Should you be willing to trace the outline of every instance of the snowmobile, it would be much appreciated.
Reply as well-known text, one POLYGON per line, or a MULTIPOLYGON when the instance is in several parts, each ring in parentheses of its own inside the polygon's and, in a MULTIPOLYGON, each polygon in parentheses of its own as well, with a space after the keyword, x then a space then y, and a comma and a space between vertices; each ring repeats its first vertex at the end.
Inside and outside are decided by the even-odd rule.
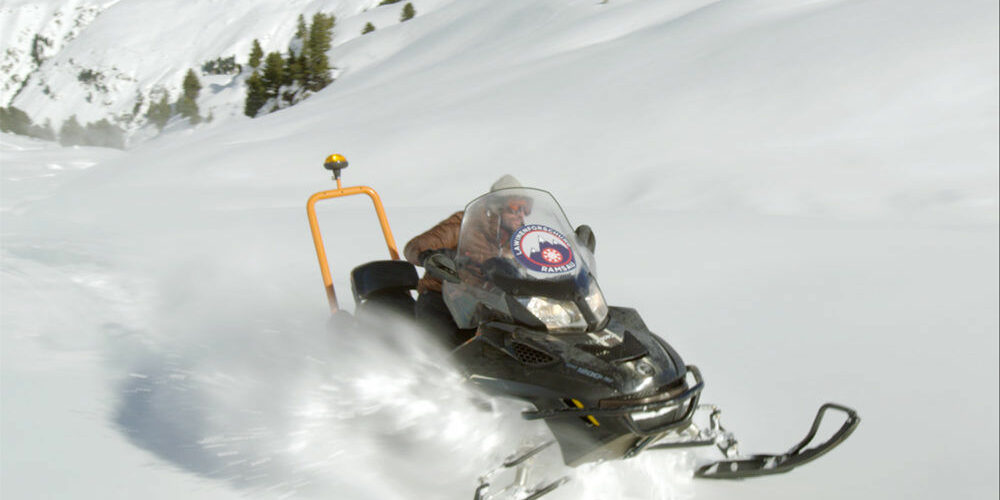
MULTIPOLYGON (((526 467, 535 455, 556 443, 567 466, 607 460, 626 459, 648 450, 716 446, 725 458, 698 466, 694 476, 707 479, 737 479, 784 473, 818 458, 845 441, 861 421, 854 409, 831 402, 820 407, 805 438, 784 453, 743 455, 739 452, 736 438, 722 426, 720 408, 700 403, 705 383, 697 366, 687 364, 665 340, 651 332, 636 309, 608 305, 596 278, 593 232, 586 225, 574 229, 553 196, 544 190, 509 187, 480 196, 467 205, 455 254, 436 253, 424 262, 426 272, 442 280, 444 300, 459 328, 474 329, 476 334, 450 352, 469 381, 488 393, 521 400, 532 407, 522 413, 524 419, 545 421, 555 439, 512 456, 497 468, 483 476, 473 496, 478 500, 497 497, 490 491, 492 478, 504 470, 517 470, 514 483, 499 491, 526 499, 541 497, 568 479, 528 485, 526 467), (511 199, 527 202, 523 224, 506 234, 500 230, 498 213, 511 199), (844 422, 827 440, 811 446, 823 419, 830 411, 844 414, 844 422), (496 254, 483 253, 483 237, 505 235, 496 254)), ((348 161, 339 155, 330 156, 324 166, 333 172, 338 189, 316 193, 309 199, 307 210, 331 310, 341 316, 333 286, 315 211, 315 203, 324 199, 366 193, 373 201, 392 260, 371 261, 355 268, 350 275, 357 317, 389 310, 413 318, 417 272, 414 265, 400 259, 378 193, 366 186, 343 188, 339 178, 348 161)))

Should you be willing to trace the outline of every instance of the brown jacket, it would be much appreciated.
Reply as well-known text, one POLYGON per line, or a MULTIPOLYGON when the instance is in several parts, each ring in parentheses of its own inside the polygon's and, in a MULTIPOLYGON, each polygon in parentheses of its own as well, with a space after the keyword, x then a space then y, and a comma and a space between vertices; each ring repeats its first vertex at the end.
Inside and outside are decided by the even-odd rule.
MULTIPOLYGON (((495 212, 480 206, 481 212, 469 215, 471 226, 466 230, 469 232, 463 245, 463 255, 455 257, 465 260, 466 264, 475 267, 492 258, 512 255, 507 245, 512 233, 501 227, 500 216, 495 212)), ((406 260, 416 265, 421 265, 419 257, 421 253, 428 250, 445 249, 457 250, 459 242, 459 233, 465 216, 464 212, 457 212, 429 230, 411 239, 403 249, 406 260)), ((442 282, 426 274, 418 283, 418 292, 423 293, 427 291, 442 292, 442 282)), ((467 279, 474 278, 467 275, 467 279)))
MULTIPOLYGON (((463 211, 458 211, 432 228, 410 240, 403 249, 406 260, 418 266, 422 264, 419 259, 421 253, 428 250, 445 249, 457 249, 459 234, 463 217, 463 211)), ((441 292, 442 288, 441 281, 426 275, 418 283, 418 292, 423 293, 427 291, 441 292)))
POLYGON ((478 207, 482 212, 468 215, 470 219, 470 227, 466 230, 469 232, 463 245, 463 257, 467 257, 472 262, 480 264, 492 258, 503 256, 512 256, 507 244, 512 233, 501 227, 501 219, 498 213, 485 207, 478 207))

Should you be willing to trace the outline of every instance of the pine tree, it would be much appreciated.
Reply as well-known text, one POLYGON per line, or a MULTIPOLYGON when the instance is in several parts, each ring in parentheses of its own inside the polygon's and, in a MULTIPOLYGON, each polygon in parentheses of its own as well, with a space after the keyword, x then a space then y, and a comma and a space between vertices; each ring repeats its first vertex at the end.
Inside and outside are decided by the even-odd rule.
POLYGON ((304 53, 297 56, 291 48, 285 61, 284 76, 284 82, 287 87, 291 89, 282 96, 287 103, 294 104, 295 97, 299 90, 303 89, 308 78, 307 67, 307 60, 304 53))
POLYGON ((290 49, 285 61, 284 78, 284 83, 287 85, 294 85, 296 82, 301 83, 305 82, 306 78, 305 58, 304 55, 296 55, 294 51, 290 49))
POLYGON ((102 119, 97 122, 88 124, 84 131, 84 143, 90 145, 104 147, 108 147, 120 149, 124 149, 125 145, 124 131, 111 123, 107 119, 102 119))
POLYGON ((218 57, 214 60, 207 61, 202 64, 201 69, 202 74, 211 75, 221 75, 238 74, 242 69, 240 65, 236 63, 235 56, 231 56, 227 57, 218 57))
POLYGON ((31 46, 31 57, 36 66, 40 66, 44 60, 44 53, 47 47, 52 47, 52 42, 47 38, 39 34, 35 34, 31 46))
POLYGON ((13 120, 8 111, 6 107, 0 107, 0 131, 5 132, 13 132, 14 128, 13 120))
POLYGON ((182 96, 177 103, 177 110, 180 115, 188 119, 192 125, 197 124, 201 121, 197 104, 195 101, 186 96, 182 96))
POLYGON ((284 74, 285 72, 285 62, 280 53, 276 52, 270 52, 265 59, 261 76, 261 80, 265 90, 266 99, 277 97, 280 88, 285 80, 284 74))
POLYGON ((297 21, 297 28, 293 38, 305 41, 309 33, 304 16, 300 14, 297 21))
POLYGON ((183 90, 184 96, 197 101, 202 86, 193 69, 189 69, 183 81, 183 90))
POLYGON ((29 132, 30 136, 45 140, 53 141, 56 139, 56 135, 52 127, 50 120, 47 118, 44 125, 34 125, 29 132))
POLYGON ((51 122, 47 119, 44 125, 35 124, 31 118, 22 110, 14 106, 8 107, 0 107, 0 131, 33 137, 45 140, 55 140, 55 133, 52 129, 51 122))
POLYGON ((246 80, 247 88, 247 93, 244 110, 244 114, 252 118, 256 116, 260 109, 267 102, 267 90, 258 72, 254 71, 252 75, 246 80))
POLYGON ((329 59, 326 54, 331 46, 333 28, 335 24, 335 18, 332 14, 328 16, 317 12, 313 17, 305 47, 304 54, 306 58, 306 76, 305 89, 314 92, 320 90, 331 83, 329 59))
POLYGON ((147 119, 157 127, 157 129, 162 130, 168 121, 171 115, 171 107, 169 103, 169 96, 167 92, 164 92, 159 102, 152 103, 146 115, 147 119))
POLYGON ((317 12, 312 18, 312 22, 307 24, 304 16, 299 16, 295 34, 290 44, 287 55, 283 57, 279 52, 272 52, 263 57, 263 65, 247 79, 247 91, 244 109, 244 114, 251 117, 257 116, 270 99, 281 99, 276 103, 280 107, 284 103, 293 104, 310 93, 320 90, 332 82, 330 63, 326 54, 330 50, 335 17, 317 12))
POLYGON ((31 128, 34 124, 28 115, 22 110, 11 105, 9 108, 0 107, 0 131, 23 135, 28 135, 31 128))
POLYGON ((177 105, 177 110, 180 115, 189 119, 191 124, 198 124, 201 120, 197 103, 197 99, 202 87, 196 75, 190 68, 185 77, 182 85, 183 89, 183 94, 179 99, 177 105))
POLYGON ((368 22, 364 27, 361 33, 363 35, 375 31, 375 26, 370 22, 368 22))
POLYGON ((249 66, 255 70, 260 66, 263 56, 263 52, 258 40, 254 39, 251 51, 249 57, 249 66))
POLYGON ((80 145, 84 144, 85 138, 85 130, 79 123, 74 114, 65 121, 60 129, 59 136, 59 140, 60 144, 65 146, 80 145))
POLYGON ((407 21, 415 17, 416 13, 415 9, 411 3, 407 3, 403 8, 401 14, 400 21, 403 22, 407 21))

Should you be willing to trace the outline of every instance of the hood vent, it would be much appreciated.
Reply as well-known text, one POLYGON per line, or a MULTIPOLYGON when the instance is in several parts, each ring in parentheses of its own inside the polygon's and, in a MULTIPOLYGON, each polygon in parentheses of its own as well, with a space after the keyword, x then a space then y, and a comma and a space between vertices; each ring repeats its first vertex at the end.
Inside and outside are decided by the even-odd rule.
POLYGON ((531 366, 540 366, 549 364, 557 360, 555 357, 545 352, 525 344, 517 342, 511 342, 511 348, 516 358, 523 364, 531 366))

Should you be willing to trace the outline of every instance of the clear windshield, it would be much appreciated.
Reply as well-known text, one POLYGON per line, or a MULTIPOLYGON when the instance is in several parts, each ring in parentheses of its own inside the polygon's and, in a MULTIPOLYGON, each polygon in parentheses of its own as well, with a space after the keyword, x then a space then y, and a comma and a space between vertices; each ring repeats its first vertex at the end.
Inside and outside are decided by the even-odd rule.
POLYGON ((584 331, 602 321, 606 315, 606 308, 595 279, 594 257, 591 251, 578 240, 573 227, 552 195, 545 191, 527 188, 511 188, 488 193, 471 202, 465 209, 455 260, 461 283, 446 283, 444 289, 445 299, 460 328, 472 328, 492 319, 505 319, 533 326, 543 325, 550 331, 584 331))

